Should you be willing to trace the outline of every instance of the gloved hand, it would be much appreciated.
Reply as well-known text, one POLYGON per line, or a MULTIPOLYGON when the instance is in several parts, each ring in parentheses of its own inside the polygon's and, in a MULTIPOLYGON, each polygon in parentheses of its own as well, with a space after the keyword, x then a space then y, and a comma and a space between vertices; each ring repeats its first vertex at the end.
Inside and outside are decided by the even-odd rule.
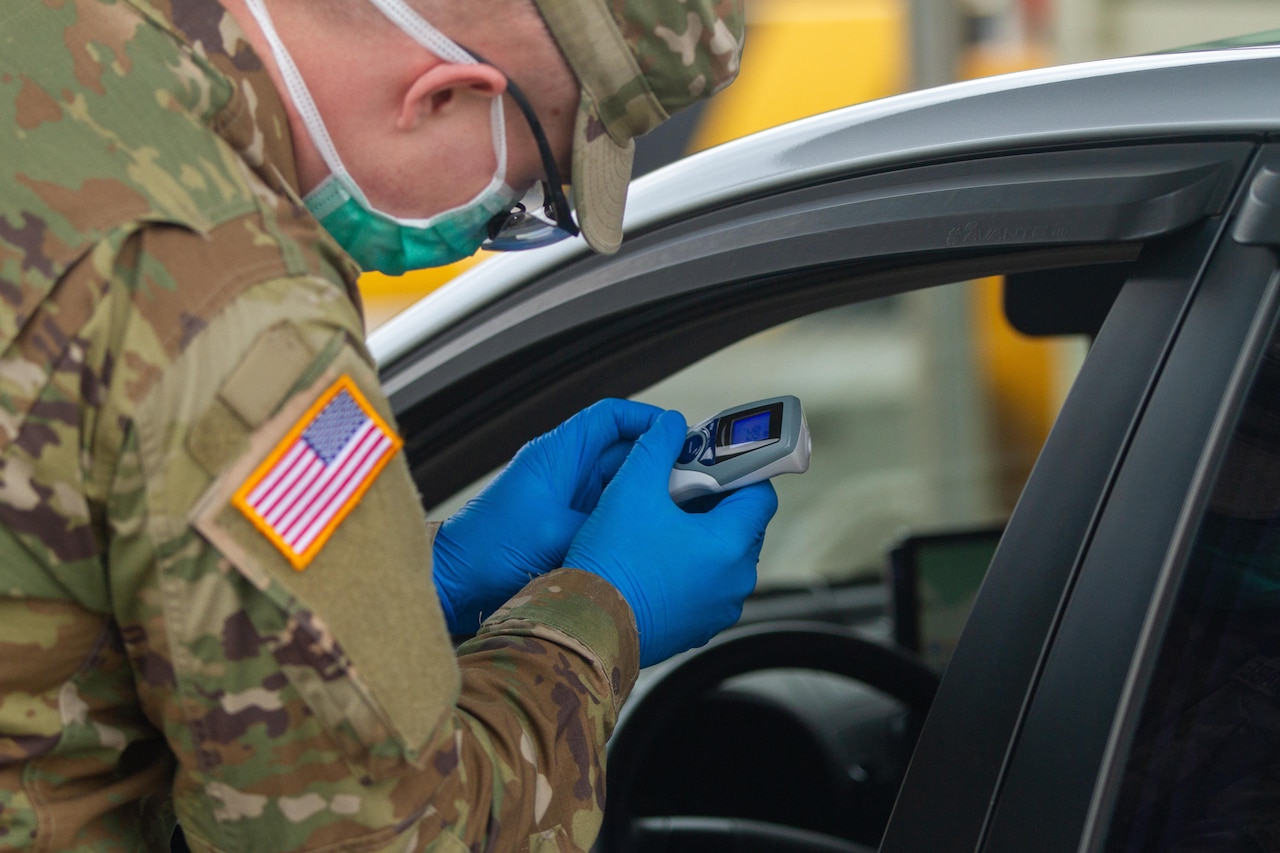
POLYGON ((526 444, 493 482, 442 525, 433 543, 433 577, 451 633, 473 633, 482 621, 535 576, 562 566, 565 552, 600 497, 601 491, 622 464, 633 441, 648 429, 662 410, 645 404, 611 398, 588 407, 548 433, 526 444))
POLYGON ((705 644, 717 632, 736 622, 756 581, 756 566, 766 526, 778 507, 773 485, 764 481, 729 494, 707 513, 687 513, 673 502, 668 491, 670 472, 682 448, 687 428, 680 414, 666 411, 636 443, 570 547, 564 565, 596 573, 613 583, 630 605, 638 624, 642 667, 656 663, 681 651, 705 644))

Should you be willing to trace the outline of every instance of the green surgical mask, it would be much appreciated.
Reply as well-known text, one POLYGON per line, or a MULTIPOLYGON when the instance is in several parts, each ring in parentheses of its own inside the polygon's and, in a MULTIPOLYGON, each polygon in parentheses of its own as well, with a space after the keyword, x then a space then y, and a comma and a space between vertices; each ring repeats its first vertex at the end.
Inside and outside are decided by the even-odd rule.
MULTIPOLYGON (((488 224, 495 215, 508 211, 520 195, 505 184, 506 158, 505 122, 501 99, 493 98, 491 109, 491 129, 497 167, 488 185, 466 203, 423 220, 396 217, 375 208, 344 166, 301 75, 277 33, 262 0, 247 0, 247 4, 267 39, 290 94, 311 139, 330 170, 330 175, 302 200, 315 217, 362 268, 395 276, 414 269, 448 264, 473 255, 488 238, 488 224)), ((447 61, 470 64, 477 60, 437 31, 399 0, 372 0, 386 15, 413 39, 447 61)))
POLYGON ((510 209, 518 194, 503 185, 491 185, 480 195, 463 205, 425 220, 400 219, 381 212, 370 205, 349 176, 333 173, 304 199, 306 206, 322 225, 362 268, 376 270, 389 275, 399 275, 411 270, 448 264, 472 256, 488 238, 487 224, 494 216, 510 209))

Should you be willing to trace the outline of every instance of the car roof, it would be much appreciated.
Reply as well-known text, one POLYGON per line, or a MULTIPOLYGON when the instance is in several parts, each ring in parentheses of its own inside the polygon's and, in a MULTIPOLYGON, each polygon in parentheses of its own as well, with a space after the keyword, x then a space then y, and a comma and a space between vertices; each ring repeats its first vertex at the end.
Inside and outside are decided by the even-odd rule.
MULTIPOLYGON (((1123 58, 1047 68, 947 85, 848 107, 767 130, 688 157, 634 181, 630 189, 624 228, 628 236, 687 214, 840 176, 871 172, 904 163, 941 162, 983 152, 1030 150, 1085 143, 1280 131, 1280 94, 1273 84, 1280 72, 1280 47, 1267 45, 1123 58)), ((375 359, 384 367, 461 319, 546 272, 590 251, 580 237, 538 250, 495 257, 461 275, 377 329, 368 340, 375 359)))

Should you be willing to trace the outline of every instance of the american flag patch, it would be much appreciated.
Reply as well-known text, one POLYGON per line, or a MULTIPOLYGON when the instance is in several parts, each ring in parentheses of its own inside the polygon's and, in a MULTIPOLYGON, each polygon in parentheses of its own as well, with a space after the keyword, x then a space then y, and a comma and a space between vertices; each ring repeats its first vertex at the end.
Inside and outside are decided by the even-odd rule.
POLYGON ((304 570, 403 443, 373 409, 349 376, 341 376, 312 406, 235 493, 231 501, 283 553, 297 571, 304 570))

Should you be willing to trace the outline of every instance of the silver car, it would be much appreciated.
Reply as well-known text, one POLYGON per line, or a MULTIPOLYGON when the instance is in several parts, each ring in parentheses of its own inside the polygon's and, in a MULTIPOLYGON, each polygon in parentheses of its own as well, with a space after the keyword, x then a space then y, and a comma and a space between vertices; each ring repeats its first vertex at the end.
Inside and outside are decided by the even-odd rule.
POLYGON ((577 241, 484 263, 384 326, 371 338, 421 494, 432 515, 444 514, 527 440, 602 396, 631 396, 680 409, 693 422, 736 403, 788 393, 804 401, 814 439, 811 471, 777 480, 783 507, 768 534, 757 591, 740 625, 690 654, 644 672, 609 747, 609 805, 600 850, 947 851, 1280 850, 1280 274, 1280 46, 1256 44, 1100 62, 948 86, 825 114, 683 159, 634 183, 622 251, 602 258, 577 241))

